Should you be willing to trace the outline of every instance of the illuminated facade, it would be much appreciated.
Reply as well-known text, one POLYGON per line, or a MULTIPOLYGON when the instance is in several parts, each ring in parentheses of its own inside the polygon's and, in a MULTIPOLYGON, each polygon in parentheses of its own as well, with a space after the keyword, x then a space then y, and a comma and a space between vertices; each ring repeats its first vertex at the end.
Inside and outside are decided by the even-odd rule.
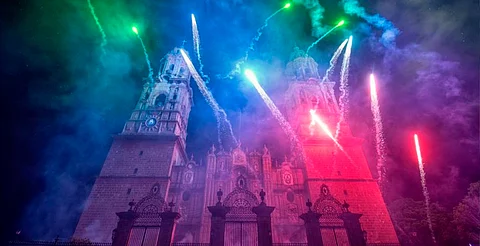
POLYGON ((352 136, 347 125, 342 125, 339 141, 349 156, 338 150, 329 138, 312 125, 309 110, 316 107, 317 113, 334 130, 339 116, 339 107, 333 91, 335 82, 320 82, 316 61, 296 49, 285 71, 289 86, 285 94, 285 115, 303 143, 307 159, 305 163, 286 157, 282 163, 274 164, 267 145, 262 150, 245 151, 241 144, 235 149, 228 151, 211 147, 207 154, 206 163, 198 163, 186 155, 185 146, 188 118, 192 105, 192 93, 189 83, 191 74, 176 47, 167 57, 154 84, 147 84, 137 105, 121 134, 116 136, 102 170, 93 188, 77 227, 74 236, 100 242, 109 242, 117 222, 116 212, 127 211, 129 202, 133 200, 132 209, 140 214, 129 236, 131 245, 142 245, 144 241, 157 239, 161 219, 158 215, 171 200, 176 204, 174 210, 180 214, 173 239, 174 242, 210 242, 211 215, 207 207, 216 205, 218 189, 223 191, 223 204, 231 208, 226 217, 225 228, 225 245, 256 245, 257 229, 256 218, 251 209, 261 203, 258 195, 263 188, 266 194, 265 203, 276 208, 272 214, 272 232, 273 242, 282 243, 290 242, 307 243, 304 221, 298 217, 307 210, 305 204, 309 198, 313 204, 313 210, 321 214, 321 233, 325 245, 348 245, 348 239, 339 214, 345 211, 344 200, 350 204, 349 210, 363 215, 360 220, 369 243, 399 243, 377 182, 373 179, 361 147, 362 140, 352 136))

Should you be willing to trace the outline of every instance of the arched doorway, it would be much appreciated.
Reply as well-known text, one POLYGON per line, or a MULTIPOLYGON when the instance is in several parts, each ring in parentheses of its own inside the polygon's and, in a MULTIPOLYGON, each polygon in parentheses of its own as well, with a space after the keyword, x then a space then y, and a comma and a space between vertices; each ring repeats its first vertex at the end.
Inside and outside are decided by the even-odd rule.
POLYGON ((229 194, 227 196, 224 201, 224 205, 231 208, 230 212, 226 215, 225 232, 225 246, 241 246, 245 245, 254 246, 258 245, 258 237, 256 215, 252 212, 252 208, 258 206, 259 202, 256 196, 251 192, 244 188, 237 187, 229 194))

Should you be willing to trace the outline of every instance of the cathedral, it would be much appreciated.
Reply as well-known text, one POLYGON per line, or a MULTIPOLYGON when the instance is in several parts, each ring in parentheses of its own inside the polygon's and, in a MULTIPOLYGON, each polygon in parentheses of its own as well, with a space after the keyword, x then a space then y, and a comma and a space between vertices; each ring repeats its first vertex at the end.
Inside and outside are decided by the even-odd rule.
POLYGON ((343 220, 339 219, 339 215, 346 210, 358 214, 366 245, 400 245, 376 179, 373 178, 362 149, 362 140, 353 136, 346 121, 342 124, 338 142, 343 148, 342 152, 325 133, 311 123, 310 109, 314 108, 330 128, 334 130, 340 116, 338 103, 334 93, 335 82, 321 82, 316 61, 296 47, 284 72, 284 77, 288 87, 284 94, 283 113, 303 146, 303 158, 285 158, 282 163, 273 163, 268 145, 259 150, 248 151, 241 144, 228 151, 212 145, 206 154, 205 163, 195 162, 186 152, 186 140, 189 115, 193 106, 193 96, 190 84, 192 73, 180 52, 180 48, 175 48, 165 56, 155 81, 146 83, 139 100, 120 134, 116 135, 102 169, 86 202, 74 234, 74 238, 86 238, 93 242, 110 242, 119 220, 116 213, 130 210, 139 213, 129 233, 128 245, 156 245, 162 218, 159 213, 170 208, 179 214, 172 237, 173 243, 210 243, 212 216, 208 207, 220 202, 231 210, 225 215, 225 245, 257 245, 257 218, 251 209, 263 202, 275 209, 271 214, 271 236, 273 243, 295 243, 307 245, 307 234, 304 221, 299 216, 309 210, 322 214, 319 220, 323 245, 350 245, 343 220))

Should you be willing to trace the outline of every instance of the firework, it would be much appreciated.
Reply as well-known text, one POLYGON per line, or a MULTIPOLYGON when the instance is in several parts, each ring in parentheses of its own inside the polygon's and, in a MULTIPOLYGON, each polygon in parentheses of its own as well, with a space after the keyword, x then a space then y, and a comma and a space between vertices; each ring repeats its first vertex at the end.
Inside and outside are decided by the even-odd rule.
POLYGON ((375 125, 376 140, 377 162, 377 170, 379 177, 379 181, 381 185, 385 177, 385 162, 386 158, 385 147, 385 141, 383 131, 383 125, 380 110, 378 99, 375 79, 374 74, 370 74, 370 86, 371 106, 371 110, 373 117, 375 125))
POLYGON ((311 48, 312 48, 317 44, 324 38, 327 36, 337 28, 343 25, 344 25, 345 22, 342 19, 337 25, 332 28, 327 32, 319 38, 314 42, 307 48, 306 54, 307 56, 309 52, 311 48))
POLYGON ((263 31, 268 25, 269 20, 282 11, 282 10, 287 9, 291 7, 291 3, 288 3, 265 19, 264 24, 264 25, 257 29, 257 33, 255 37, 252 40, 249 46, 249 47, 245 53, 245 55, 240 61, 235 64, 235 68, 226 76, 230 78, 232 77, 232 76, 241 72, 241 66, 247 61, 249 56, 249 52, 254 50, 255 43, 259 40, 263 33, 263 31))
POLYGON ((195 54, 196 54, 199 65, 199 72, 203 79, 204 78, 206 81, 204 82, 208 83, 209 78, 203 72, 203 67, 204 67, 201 56, 200 51, 200 37, 196 21, 194 14, 191 14, 192 22, 192 29, 193 43, 195 54))
POLYGON ((301 144, 291 126, 280 111, 273 102, 267 94, 259 83, 257 78, 253 71, 247 68, 244 73, 248 80, 252 83, 271 112, 278 122, 289 139, 291 144, 291 148, 293 152, 300 153, 303 159, 305 160, 305 156, 303 152, 303 148, 301 144))
POLYGON ((145 57, 149 72, 148 77, 150 81, 153 85, 154 82, 153 77, 153 69, 152 69, 148 54, 145 46, 142 39, 139 34, 138 31, 138 30, 134 25, 131 30, 135 33, 139 40, 142 46, 144 53, 145 57))
POLYGON ((231 124, 227 117, 225 112, 219 105, 216 101, 211 93, 206 86, 205 82, 199 74, 188 56, 184 50, 180 49, 181 54, 183 57, 187 65, 189 70, 193 77, 200 91, 205 98, 207 102, 213 110, 217 121, 218 139, 220 145, 223 146, 222 136, 226 135, 230 137, 235 145, 237 145, 237 141, 234 136, 231 124))
POLYGON ((422 157, 420 147, 418 136, 417 134, 414 134, 414 139, 416 151, 418 162, 420 174, 423 193, 425 200, 427 218, 432 239, 436 245, 436 241, 433 229, 431 217, 430 204, 430 200, 428 190, 426 184, 426 179, 422 157))
POLYGON ((348 41, 348 39, 345 39, 337 49, 331 59, 329 64, 330 64, 329 68, 327 69, 325 74, 323 78, 322 77, 322 82, 328 81, 335 67, 339 57, 344 48, 348 41))
POLYGON ((92 15, 98 28, 100 32, 102 37, 101 48, 103 54, 105 54, 105 47, 107 43, 106 36, 106 35, 101 25, 97 16, 96 16, 94 8, 92 4, 91 5, 91 0, 87 0, 88 5, 90 9, 92 15))
POLYGON ((345 119, 348 114, 348 82, 349 68, 351 51, 352 45, 352 41, 353 37, 351 35, 348 41, 346 50, 344 56, 342 65, 340 83, 340 96, 339 100, 340 104, 340 117, 336 128, 335 139, 338 139, 340 132, 341 126, 345 119))

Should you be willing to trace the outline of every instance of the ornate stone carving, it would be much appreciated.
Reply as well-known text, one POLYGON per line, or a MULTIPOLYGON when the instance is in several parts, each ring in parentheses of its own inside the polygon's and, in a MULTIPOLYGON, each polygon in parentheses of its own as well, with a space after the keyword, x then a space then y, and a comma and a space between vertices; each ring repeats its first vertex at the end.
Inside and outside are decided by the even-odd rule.
POLYGON ((164 198, 161 196, 160 191, 160 185, 157 183, 152 186, 152 187, 148 195, 141 199, 135 206, 133 210, 136 212, 143 213, 159 213, 163 211, 166 204, 164 198))

